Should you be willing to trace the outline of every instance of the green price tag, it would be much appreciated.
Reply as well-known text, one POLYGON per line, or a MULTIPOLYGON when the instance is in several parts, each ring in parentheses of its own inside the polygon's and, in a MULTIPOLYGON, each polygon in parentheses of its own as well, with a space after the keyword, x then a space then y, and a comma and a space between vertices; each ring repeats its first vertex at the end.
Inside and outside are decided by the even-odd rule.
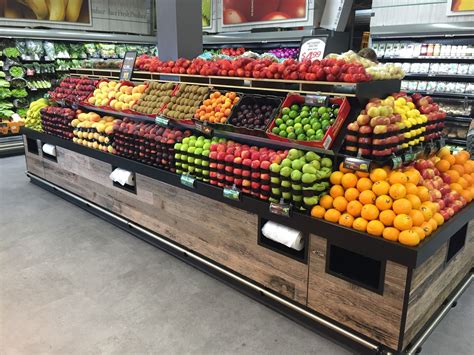
POLYGON ((392 159, 392 163, 393 169, 396 169, 402 166, 402 158, 400 157, 393 157, 392 159))
POLYGON ((155 123, 158 125, 165 127, 168 127, 169 119, 166 118, 162 116, 157 116, 155 119, 155 123))
POLYGON ((404 162, 409 162, 413 161, 415 157, 414 153, 410 152, 409 152, 404 155, 404 162))
POLYGON ((189 175, 181 175, 180 180, 181 184, 182 184, 188 187, 192 188, 196 187, 194 186, 195 178, 189 175))
POLYGON ((291 206, 289 204, 283 203, 279 203, 271 202, 269 207, 269 211, 274 214, 276 214, 282 216, 289 217, 290 215, 291 206))
POLYGON ((234 188, 224 188, 223 191, 223 195, 224 197, 232 200, 239 201, 240 199, 240 191, 234 188))

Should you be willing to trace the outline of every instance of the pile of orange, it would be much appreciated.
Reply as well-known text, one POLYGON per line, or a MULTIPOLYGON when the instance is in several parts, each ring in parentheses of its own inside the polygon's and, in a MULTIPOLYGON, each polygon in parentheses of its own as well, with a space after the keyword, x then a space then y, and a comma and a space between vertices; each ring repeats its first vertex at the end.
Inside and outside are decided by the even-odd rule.
POLYGON ((352 171, 344 168, 341 163, 338 171, 334 171, 330 177, 331 187, 328 194, 321 198, 318 205, 314 206, 311 212, 312 216, 377 236, 411 246, 415 246, 444 223, 444 218, 438 211, 438 205, 430 201, 430 194, 428 189, 420 184, 422 175, 414 168, 410 168, 405 171, 391 169, 387 167, 374 169, 369 173, 352 171))
POLYGON ((214 91, 216 92, 211 93, 209 98, 204 101, 202 105, 198 108, 194 117, 202 121, 207 121, 215 123, 225 123, 230 115, 232 107, 239 101, 239 96, 234 92, 228 92, 224 94, 218 91, 214 91))
POLYGON ((459 193, 468 203, 471 202, 474 197, 474 160, 470 160, 470 153, 464 150, 461 151, 454 155, 451 152, 446 146, 439 151, 435 160, 435 167, 442 173, 449 175, 451 179, 451 183, 450 185, 451 189, 459 193))

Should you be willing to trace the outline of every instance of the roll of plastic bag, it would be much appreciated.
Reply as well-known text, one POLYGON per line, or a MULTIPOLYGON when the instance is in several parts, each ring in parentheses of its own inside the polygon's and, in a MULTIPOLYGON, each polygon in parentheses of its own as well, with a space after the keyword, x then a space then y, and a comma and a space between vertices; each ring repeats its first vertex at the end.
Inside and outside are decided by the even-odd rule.
POLYGON ((109 176, 111 180, 120 184, 123 186, 126 184, 131 186, 135 186, 135 184, 134 173, 120 168, 116 168, 109 176))
POLYGON ((269 221, 262 227, 262 234, 266 237, 274 241, 284 245, 295 250, 300 251, 304 248, 304 240, 303 235, 301 232, 283 225, 270 221, 269 221))
POLYGON ((49 155, 57 157, 56 156, 56 146, 49 144, 43 144, 42 149, 43 152, 49 155))

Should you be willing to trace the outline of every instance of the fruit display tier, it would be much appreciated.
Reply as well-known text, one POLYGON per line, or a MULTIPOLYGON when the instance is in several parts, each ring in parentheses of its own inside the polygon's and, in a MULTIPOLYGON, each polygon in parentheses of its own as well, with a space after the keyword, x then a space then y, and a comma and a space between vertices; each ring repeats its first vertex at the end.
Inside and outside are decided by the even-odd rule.
POLYGON ((403 245, 293 211, 287 216, 275 213, 268 202, 243 194, 237 196, 218 186, 196 180, 189 182, 176 173, 151 166, 120 156, 89 148, 58 137, 24 128, 23 132, 26 150, 27 173, 32 182, 129 231, 136 236, 231 284, 243 292, 320 332, 324 332, 362 352, 371 352, 410 350, 425 333, 426 325, 452 302, 452 295, 462 287, 470 273, 474 252, 473 224, 474 204, 467 205, 416 248, 403 245), (303 237, 303 250, 296 251, 266 238, 260 230, 269 220, 300 231, 303 237), (109 175, 117 167, 134 173, 135 187, 125 187, 111 182, 109 175), (56 146, 56 157, 42 153, 42 145, 47 143, 56 146))

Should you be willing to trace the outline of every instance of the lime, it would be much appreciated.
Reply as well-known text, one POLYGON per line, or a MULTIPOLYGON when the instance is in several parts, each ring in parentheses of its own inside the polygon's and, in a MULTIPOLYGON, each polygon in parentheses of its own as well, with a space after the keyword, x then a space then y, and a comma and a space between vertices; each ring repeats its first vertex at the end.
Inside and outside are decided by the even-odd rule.
POLYGON ((279 136, 281 137, 285 137, 286 139, 287 135, 287 132, 283 130, 279 132, 279 136))
POLYGON ((325 134, 320 133, 316 133, 315 138, 315 140, 320 141, 321 141, 324 135, 325 134))
POLYGON ((330 118, 329 114, 327 113, 323 113, 321 116, 321 120, 329 120, 330 118))
POLYGON ((310 117, 313 118, 317 119, 321 116, 316 112, 313 113, 312 112, 310 117))
POLYGON ((318 107, 314 106, 312 107, 311 108, 311 112, 314 113, 318 111, 318 107))
POLYGON ((323 120, 322 119, 321 124, 323 127, 326 126, 330 125, 329 120, 323 120))
POLYGON ((277 136, 279 134, 280 130, 278 127, 273 127, 272 129, 272 133, 276 134, 277 136))
POLYGON ((290 133, 294 132, 294 127, 290 126, 289 125, 286 129, 287 134, 288 133, 290 133))
POLYGON ((301 117, 304 118, 309 117, 309 112, 307 111, 302 111, 300 114, 301 117))
POLYGON ((318 121, 314 122, 312 125, 312 129, 316 130, 315 131, 319 130, 322 126, 320 122, 318 121))
POLYGON ((335 120, 335 118, 331 118, 329 122, 330 122, 331 125, 334 124, 335 120))
POLYGON ((306 135, 309 136, 315 135, 315 131, 314 129, 310 129, 306 131, 306 135))
POLYGON ((279 126, 284 123, 283 119, 281 118, 277 118, 275 121, 275 125, 278 126, 279 126))
POLYGON ((292 120, 293 119, 297 117, 298 116, 298 112, 293 110, 291 112, 290 110, 289 116, 292 120))
POLYGON ((333 112, 335 116, 337 116, 339 112, 339 108, 336 108, 336 110, 335 108, 333 112))
POLYGON ((310 118, 308 117, 306 117, 301 120, 301 124, 304 125, 308 124, 310 122, 310 118))
POLYGON ((284 114, 288 114, 290 112, 290 108, 289 107, 286 107, 282 108, 282 113, 284 114))
POLYGON ((310 111, 310 107, 306 105, 304 105, 301 110, 304 111, 310 111))
POLYGON ((325 113, 326 113, 327 109, 327 108, 323 106, 318 108, 318 113, 321 115, 325 113))
POLYGON ((297 116, 294 120, 295 123, 300 123, 302 120, 303 119, 299 116, 297 116))
POLYGON ((303 127, 304 126, 300 123, 295 123, 294 126, 295 130, 303 127))
POLYGON ((295 134, 297 135, 304 134, 304 132, 305 132, 303 128, 299 127, 301 128, 297 128, 297 130, 295 127, 295 134))
POLYGON ((309 137, 308 140, 312 141, 317 140, 316 135, 313 135, 309 137))
POLYGON ((286 120, 286 125, 289 126, 293 126, 294 125, 294 121, 291 119, 287 121, 286 120))
POLYGON ((297 104, 292 104, 294 105, 290 105, 292 106, 290 107, 292 111, 296 111, 300 109, 299 105, 297 104))
POLYGON ((297 140, 304 141, 306 140, 306 135, 304 134, 300 134, 297 136, 297 140))
POLYGON ((279 128, 281 131, 285 131, 287 127, 287 125, 285 124, 281 124, 280 126, 279 124, 279 128))
POLYGON ((291 118, 288 116, 290 115, 286 114, 282 116, 282 120, 285 121, 286 121, 291 118))
POLYGON ((323 136, 324 135, 324 131, 321 129, 320 129, 316 131, 316 135, 320 135, 323 136))
POLYGON ((296 139, 296 134, 293 132, 289 133, 288 132, 287 138, 292 139, 296 139))
POLYGON ((303 126, 303 128, 305 131, 309 131, 307 130, 312 129, 311 125, 307 124, 303 126))

